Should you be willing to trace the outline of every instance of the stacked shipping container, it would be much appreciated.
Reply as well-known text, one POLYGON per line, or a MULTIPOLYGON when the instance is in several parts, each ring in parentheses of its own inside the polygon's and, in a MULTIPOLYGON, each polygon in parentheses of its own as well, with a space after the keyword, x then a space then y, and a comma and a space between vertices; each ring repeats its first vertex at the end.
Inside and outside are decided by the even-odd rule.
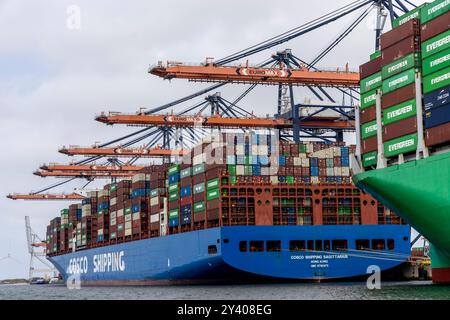
POLYGON ((419 111, 425 112, 424 119, 426 143, 427 147, 434 147, 448 142, 450 138, 450 110, 448 106, 448 99, 450 80, 450 44, 449 23, 450 19, 449 2, 440 0, 420 7, 395 21, 393 30, 381 36, 381 55, 360 67, 361 77, 361 98, 360 117, 361 155, 363 167, 373 167, 377 163, 378 147, 377 131, 379 127, 376 108, 377 93, 381 93, 381 131, 384 157, 391 158, 417 150, 419 138, 423 133, 418 131, 417 110, 418 106, 426 105, 424 109, 419 111), (424 103, 418 103, 417 96, 416 78, 422 76, 424 103))

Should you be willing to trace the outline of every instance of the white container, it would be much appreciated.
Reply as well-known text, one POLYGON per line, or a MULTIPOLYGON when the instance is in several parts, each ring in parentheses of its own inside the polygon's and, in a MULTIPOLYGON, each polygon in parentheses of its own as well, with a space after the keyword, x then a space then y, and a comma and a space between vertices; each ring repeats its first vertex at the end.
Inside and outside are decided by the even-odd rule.
POLYGON ((311 178, 311 183, 314 184, 319 184, 319 177, 314 177, 316 176, 312 177, 311 178))
POLYGON ((111 198, 110 201, 110 205, 113 206, 117 204, 117 198, 111 198))
POLYGON ((121 209, 117 211, 117 217, 121 217, 124 216, 124 209, 121 209))
POLYGON ((334 168, 328 168, 326 169, 327 173, 327 176, 330 177, 334 176, 335 175, 335 171, 334 168))
POLYGON ((125 230, 133 228, 132 227, 132 222, 130 221, 126 222, 125 223, 125 230))
POLYGON ((117 217, 117 213, 118 212, 114 211, 110 213, 110 217, 111 219, 115 219, 117 217))
POLYGON ((137 213, 133 213, 132 218, 133 222, 134 221, 140 220, 140 214, 138 211, 137 213))
POLYGON ((351 176, 350 175, 350 169, 347 167, 342 167, 342 176, 347 177, 351 176))
POLYGON ((236 174, 237 176, 241 176, 245 174, 245 167, 242 165, 237 165, 236 168, 236 174))
POLYGON ((302 160, 301 158, 297 157, 295 157, 294 160, 294 166, 301 166, 302 162, 301 160, 302 160))
POLYGON ((140 173, 142 174, 137 174, 132 177, 132 183, 134 183, 142 181, 146 181, 146 177, 147 178, 145 173, 140 173))
POLYGON ((125 236, 131 236, 132 234, 132 229, 131 228, 129 229, 125 229, 125 236))
POLYGON ((103 235, 104 234, 104 230, 102 229, 98 229, 97 234, 99 235, 103 235))
POLYGON ((334 147, 333 149, 333 153, 334 157, 341 157, 342 151, 341 153, 341 148, 339 147, 334 147))
POLYGON ((301 162, 301 166, 304 167, 310 167, 310 159, 308 158, 302 158, 301 162))
POLYGON ((110 224, 111 226, 115 226, 117 223, 117 222, 116 218, 111 218, 110 220, 110 224))
POLYGON ((153 223, 159 222, 159 215, 161 214, 153 214, 155 215, 151 215, 150 218, 150 222, 153 223))
POLYGON ((262 167, 261 170, 261 175, 264 176, 269 176, 270 174, 270 168, 266 167, 262 167))
POLYGON ((278 176, 271 176, 270 179, 271 183, 275 185, 277 185, 279 182, 278 176))
POLYGON ((131 222, 132 218, 132 215, 130 214, 126 215, 125 216, 125 222, 131 222))
POLYGON ((342 176, 342 168, 340 167, 336 167, 332 170, 334 171, 334 175, 337 176, 342 176))
POLYGON ((263 156, 268 156, 268 146, 266 145, 259 145, 258 148, 258 155, 263 156))
POLYGON ((159 205, 159 197, 153 197, 155 198, 151 198, 150 201, 150 206, 154 206, 159 205))
POLYGON ((245 150, 244 145, 242 145, 238 144, 237 146, 236 144, 236 155, 245 155, 245 150))
POLYGON ((258 145, 252 145, 251 148, 251 154, 254 155, 259 155, 258 150, 258 145))

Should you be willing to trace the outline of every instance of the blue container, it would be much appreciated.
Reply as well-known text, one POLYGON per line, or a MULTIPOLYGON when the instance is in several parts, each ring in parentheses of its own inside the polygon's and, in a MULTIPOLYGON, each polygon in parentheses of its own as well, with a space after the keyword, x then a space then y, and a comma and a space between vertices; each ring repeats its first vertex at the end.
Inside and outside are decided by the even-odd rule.
POLYGON ((343 181, 342 177, 338 176, 337 178, 336 176, 336 182, 338 183, 342 183, 343 181))
POLYGON ((82 211, 81 209, 77 209, 76 218, 77 216, 77 221, 81 221, 82 217, 82 211))
POLYGON ((286 164, 286 157, 284 156, 279 156, 279 165, 281 166, 285 166, 286 164))
POLYGON ((190 197, 191 195, 191 187, 189 186, 185 186, 187 187, 182 187, 181 190, 181 197, 190 197))
POLYGON ((237 165, 245 165, 245 156, 236 156, 236 159, 237 165))
POLYGON ((312 157, 310 159, 310 166, 313 167, 318 167, 318 158, 312 157))
POLYGON ((253 175, 258 176, 262 175, 261 174, 261 166, 257 165, 253 165, 252 171, 253 175))
POLYGON ((258 164, 257 162, 257 164, 261 166, 262 165, 267 166, 265 165, 269 165, 269 157, 267 156, 258 156, 257 159, 258 164))
POLYGON ((186 214, 188 215, 182 215, 181 218, 181 225, 186 225, 191 224, 191 214, 186 214))
POLYGON ((99 211, 103 210, 107 210, 109 208, 109 204, 108 202, 105 202, 101 203, 97 206, 98 210, 99 211))
POLYGON ((170 176, 169 177, 169 184, 173 184, 179 182, 180 180, 180 173, 175 173, 177 174, 174 174, 170 176))
POLYGON ((450 86, 441 89, 430 93, 424 96, 424 103, 425 109, 426 111, 445 105, 450 104, 450 86))
POLYGON ((341 152, 342 156, 347 155, 348 157, 349 153, 349 148, 347 147, 341 147, 341 152))
POLYGON ((447 123, 450 122, 450 104, 445 105, 435 108, 431 109, 425 112, 425 117, 424 115, 425 123, 425 128, 427 129, 439 126, 447 123))
POLYGON ((102 235, 98 235, 97 240, 98 242, 102 242, 104 240, 104 236, 102 235))
POLYGON ((91 199, 90 198, 86 198, 82 200, 82 205, 92 204, 91 203, 91 199))
POLYGON ((350 163, 349 157, 342 157, 341 160, 341 165, 345 167, 347 167, 351 164, 350 163))
POLYGON ((173 218, 169 219, 169 226, 172 227, 177 227, 179 224, 178 216, 177 218, 173 218))
POLYGON ((284 183, 286 181, 286 177, 284 176, 279 176, 278 179, 280 183, 284 183))
POLYGON ((181 215, 187 215, 192 213, 192 205, 191 204, 187 205, 181 206, 181 215))
POLYGON ((142 204, 143 205, 133 205, 132 208, 132 212, 135 213, 142 212, 146 210, 146 205, 142 204))
POLYGON ((319 168, 317 167, 310 167, 310 175, 313 176, 318 176, 319 174, 319 168))
POLYGON ((147 193, 146 194, 147 190, 145 189, 136 189, 132 191, 131 199, 132 197, 132 199, 140 197, 145 197, 147 193))
POLYGON ((303 180, 304 183, 310 183, 311 181, 310 177, 304 177, 303 180))

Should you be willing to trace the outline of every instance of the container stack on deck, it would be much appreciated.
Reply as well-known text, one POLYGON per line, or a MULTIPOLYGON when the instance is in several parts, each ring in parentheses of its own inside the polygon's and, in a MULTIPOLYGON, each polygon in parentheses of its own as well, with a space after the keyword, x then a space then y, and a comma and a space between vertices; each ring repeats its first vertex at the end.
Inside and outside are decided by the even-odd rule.
POLYGON ((386 33, 381 36, 381 53, 372 55, 372 60, 360 67, 361 77, 361 92, 360 125, 362 162, 365 168, 370 168, 377 164, 378 151, 377 131, 381 130, 384 157, 390 159, 402 154, 406 154, 416 151, 418 146, 418 135, 424 135, 427 147, 435 147, 450 141, 450 110, 449 106, 450 64, 450 34, 449 28, 450 14, 449 10, 450 4, 449 0, 440 0, 422 6, 395 20, 392 31, 386 33), (378 92, 382 92, 381 101, 381 128, 377 125, 376 98, 378 92), (418 132, 417 105, 422 105, 423 121, 425 132, 418 132), (423 97, 419 104, 416 96, 417 92, 415 80, 416 76, 421 77, 423 97))

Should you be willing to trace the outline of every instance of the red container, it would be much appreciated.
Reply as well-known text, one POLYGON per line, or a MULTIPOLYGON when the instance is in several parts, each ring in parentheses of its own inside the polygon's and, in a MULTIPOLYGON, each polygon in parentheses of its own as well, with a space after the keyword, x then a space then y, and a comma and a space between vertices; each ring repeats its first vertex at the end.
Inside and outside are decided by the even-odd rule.
POLYGON ((204 182, 205 182, 205 175, 203 174, 199 174, 194 176, 193 177, 193 183, 194 185, 197 184, 204 182))
POLYGON ((302 171, 301 175, 304 176, 309 176, 310 174, 310 169, 308 167, 304 168, 302 166, 302 171))
POLYGON ((381 56, 382 61, 381 63, 383 67, 393 62, 393 61, 406 56, 412 53, 421 51, 420 44, 420 37, 414 36, 405 39, 386 49, 382 51, 381 56))
POLYGON ((360 111, 360 122, 363 124, 372 121, 376 119, 376 106, 373 106, 371 107, 360 111))
POLYGON ((327 169, 325 168, 320 168, 319 166, 319 176, 322 177, 326 177, 327 175, 327 169))
POLYGON ((206 200, 205 199, 205 193, 201 193, 197 194, 194 194, 193 197, 194 202, 198 202, 206 200))
POLYGON ((180 199, 180 205, 182 206, 192 204, 192 197, 184 197, 180 199))
POLYGON ((206 204, 207 210, 216 209, 218 209, 219 208, 221 203, 220 199, 213 199, 215 200, 210 200, 206 202, 206 204))
POLYGON ((391 47, 404 39, 409 38, 420 35, 420 21, 417 19, 413 19, 401 25, 401 26, 383 34, 380 39, 381 45, 381 49, 384 50, 391 47))
POLYGON ((150 226, 150 230, 159 230, 160 226, 160 223, 158 222, 153 222, 155 223, 151 223, 150 226))
POLYGON ((180 187, 192 186, 192 178, 185 178, 183 180, 182 178, 180 185, 182 186, 180 187))
POLYGON ((169 202, 168 205, 169 210, 172 210, 179 209, 179 201, 171 201, 173 202, 169 202))
POLYGON ((394 91, 382 96, 382 108, 385 109, 407 101, 415 98, 416 94, 415 86, 415 82, 411 84, 394 91))
POLYGON ((445 32, 450 29, 450 11, 448 11, 448 12, 428 22, 421 27, 421 38, 422 42, 423 42, 445 32))
POLYGON ((428 147, 432 147, 436 146, 443 145, 450 142, 450 122, 436 127, 434 127, 426 130, 425 135, 426 144, 428 147))
POLYGON ((327 159, 319 159, 318 162, 318 167, 321 168, 325 168, 327 167, 326 160, 327 159))
POLYGON ((417 132, 417 117, 416 116, 401 120, 383 127, 383 141, 389 141, 393 139, 417 132))
POLYGON ((207 210, 207 215, 206 213, 207 219, 208 221, 217 220, 219 219, 220 210, 218 207, 217 209, 207 210))
POLYGON ((377 144, 378 146, 377 140, 377 136, 362 140, 361 147, 363 155, 365 153, 375 151, 378 149, 377 144))
POLYGON ((379 57, 366 63, 360 66, 360 73, 361 79, 364 79, 376 73, 381 71, 382 68, 381 63, 381 57, 379 57))
POLYGON ((125 220, 124 216, 120 216, 120 218, 118 215, 117 220, 117 224, 124 224, 125 220))
POLYGON ((205 213, 194 213, 194 222, 201 222, 205 221, 206 215, 205 213))

